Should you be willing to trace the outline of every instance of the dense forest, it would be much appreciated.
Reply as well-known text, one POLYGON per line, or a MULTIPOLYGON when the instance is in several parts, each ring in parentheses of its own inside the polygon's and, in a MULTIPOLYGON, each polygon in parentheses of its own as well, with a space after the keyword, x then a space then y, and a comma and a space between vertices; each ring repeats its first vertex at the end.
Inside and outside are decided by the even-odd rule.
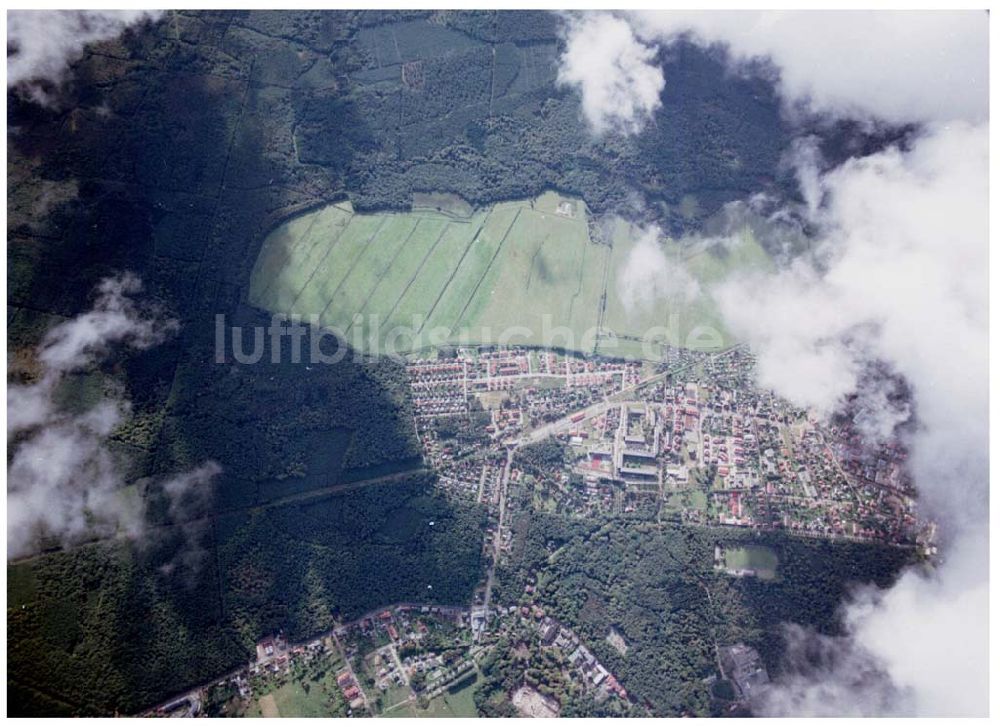
POLYGON ((255 511, 244 511, 221 518, 218 524, 224 600, 227 616, 240 632, 244 644, 252 645, 260 634, 282 630, 295 641, 332 627, 334 619, 350 620, 378 607, 400 602, 465 604, 481 576, 480 558, 486 513, 477 506, 461 505, 434 494, 434 476, 421 473, 399 482, 366 487, 343 494, 255 511))
POLYGON ((582 118, 575 92, 555 85, 560 36, 556 15, 484 12, 439 15, 362 28, 352 42, 336 49, 335 62, 352 81, 349 92, 304 90, 292 96, 300 160, 335 168, 344 176, 354 204, 367 208, 407 207, 414 191, 450 191, 480 205, 499 199, 530 197, 549 187, 583 197, 593 211, 634 211, 637 192, 662 223, 679 230, 711 215, 724 203, 781 183, 778 160, 789 140, 772 86, 766 79, 728 74, 721 58, 681 43, 659 57, 670 79, 661 106, 648 129, 637 137, 593 137, 582 118))
POLYGON ((136 711, 170 695, 185 685, 201 683, 249 660, 260 636, 282 631, 293 641, 330 629, 336 618, 350 619, 377 607, 401 601, 464 603, 480 578, 480 545, 484 514, 479 508, 457 505, 436 494, 431 474, 416 474, 401 481, 273 506, 240 511, 179 526, 160 528, 153 537, 137 543, 118 541, 98 543, 8 566, 8 699, 12 714, 106 714, 136 711), (182 548, 187 557, 179 563, 174 558, 182 548))
POLYGON ((514 465, 528 472, 536 475, 561 469, 566 461, 566 446, 552 436, 542 441, 519 448, 514 454, 514 465))
POLYGON ((574 521, 537 513, 523 516, 510 560, 498 573, 502 601, 518 602, 528 582, 537 582, 535 599, 554 617, 572 626, 604 665, 657 715, 711 715, 714 703, 705 679, 717 673, 715 647, 743 642, 758 648, 771 674, 781 673, 783 648, 781 623, 791 621, 815 628, 822 633, 835 634, 842 628, 837 611, 853 586, 870 583, 887 586, 912 557, 912 552, 894 547, 794 537, 778 533, 754 534, 725 529, 687 528, 624 520, 574 521), (712 570, 715 545, 752 544, 771 546, 779 555, 779 576, 773 580, 730 577, 712 570), (629 648, 623 657, 605 640, 612 627, 621 634, 629 648))

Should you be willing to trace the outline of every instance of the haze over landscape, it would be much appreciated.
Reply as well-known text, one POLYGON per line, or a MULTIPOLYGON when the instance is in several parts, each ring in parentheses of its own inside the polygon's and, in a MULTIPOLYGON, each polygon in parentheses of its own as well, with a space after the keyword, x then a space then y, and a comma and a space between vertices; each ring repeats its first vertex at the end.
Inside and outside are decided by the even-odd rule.
POLYGON ((13 716, 205 715, 209 716, 987 716, 989 700, 988 599, 988 14, 984 11, 182 11, 8 11, 8 439, 8 713, 13 716))

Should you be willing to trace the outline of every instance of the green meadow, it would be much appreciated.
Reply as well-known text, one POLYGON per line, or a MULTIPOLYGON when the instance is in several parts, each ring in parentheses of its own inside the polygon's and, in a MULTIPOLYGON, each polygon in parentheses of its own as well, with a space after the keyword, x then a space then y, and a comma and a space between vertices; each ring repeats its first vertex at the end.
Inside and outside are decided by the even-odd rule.
POLYGON ((449 196, 421 195, 410 212, 357 213, 348 202, 335 203, 291 219, 268 234, 255 265, 248 294, 248 303, 271 312, 298 316, 340 332, 354 348, 373 353, 391 351, 404 354, 448 344, 514 344, 560 348, 585 354, 599 353, 627 358, 658 358, 662 345, 714 350, 733 344, 708 289, 734 269, 770 265, 767 256, 749 232, 713 246, 687 241, 660 240, 655 243, 666 266, 682 271, 683 280, 694 280, 693 290, 672 290, 669 285, 638 285, 625 272, 636 268, 635 247, 641 231, 618 218, 611 223, 610 245, 592 241, 588 210, 581 200, 549 192, 534 199, 504 202, 476 210, 449 196))

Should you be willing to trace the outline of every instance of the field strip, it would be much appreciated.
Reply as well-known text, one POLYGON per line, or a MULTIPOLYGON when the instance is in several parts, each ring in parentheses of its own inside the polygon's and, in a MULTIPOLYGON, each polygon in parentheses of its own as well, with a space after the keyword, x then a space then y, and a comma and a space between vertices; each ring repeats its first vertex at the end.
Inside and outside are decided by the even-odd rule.
POLYGON ((390 31, 396 53, 399 62, 401 65, 404 61, 399 47, 398 40, 394 27, 390 27, 390 31))
POLYGON ((495 92, 496 51, 496 45, 491 43, 491 69, 490 92, 488 115, 491 120, 493 116, 493 108, 495 92))
POLYGON ((521 214, 523 207, 517 209, 517 211, 499 243, 497 248, 472 292, 456 320, 455 327, 461 326, 461 325, 468 308, 493 265, 503 246, 511 230, 521 214))
MULTIPOLYGON (((332 242, 331 247, 336 243, 340 233, 350 222, 353 217, 353 213, 343 209, 348 215, 343 223, 336 226, 336 236, 332 242)), ((270 277, 260 295, 260 300, 265 300, 267 293, 275 281, 279 279, 279 276, 275 275, 270 277)), ((319 219, 319 214, 315 214, 303 236, 307 238, 319 219)), ((309 248, 305 255, 306 259, 320 242, 323 238, 317 238, 309 248)), ((282 266, 284 268, 288 263, 292 256, 292 249, 288 248, 286 259, 282 266)), ((344 208, 336 207, 341 210, 344 208)))
POLYGON ((281 716, 273 693, 269 693, 260 698, 259 703, 262 717, 267 718, 278 718, 281 716))
POLYGON ((588 239, 583 242, 580 246, 580 256, 578 264, 579 273, 578 278, 578 286, 571 299, 568 314, 568 319, 572 322, 575 303, 583 291, 584 269, 587 256, 587 246, 591 244, 588 239))
MULTIPOLYGON (((312 281, 316 273, 323 265, 329 256, 338 245, 337 244, 341 238, 339 234, 337 238, 329 248, 320 261, 316 264, 303 285, 299 290, 290 307, 291 310, 294 310, 300 299, 303 293, 312 281)), ((380 222, 376 232, 381 228, 385 221, 384 217, 380 222)))
MULTIPOLYGON (((364 254, 368 247, 381 231, 387 220, 391 219, 392 215, 385 215, 381 217, 378 225, 362 246, 361 246, 357 255, 352 261, 348 270, 336 287, 330 294, 330 298, 327 302, 323 310, 320 314, 318 320, 321 320, 332 302, 334 297, 346 281, 350 279, 352 273, 355 267, 364 254)), ((322 261, 314 270, 307 284, 312 280, 312 277, 322 264, 322 261)))
POLYGON ((530 78, 530 87, 535 87, 534 60, 530 47, 524 48, 517 47, 521 54, 522 67, 525 73, 525 76, 530 78))
POLYGON ((447 221, 445 225, 433 244, 430 249, 426 252, 419 265, 395 301, 386 318, 386 322, 391 322, 398 306, 400 302, 421 272, 427 261, 437 248, 441 240, 453 222, 447 221))
POLYGON ((602 291, 599 303, 598 319, 597 326, 598 334, 597 339, 599 339, 604 328, 604 323, 606 314, 608 281, 611 266, 610 264, 611 248, 606 246, 606 250, 604 258, 604 265, 602 291))
POLYGON ((488 213, 484 218, 466 246, 457 264, 448 279, 442 287, 421 326, 417 332, 417 336, 422 332, 428 321, 432 319, 434 311, 453 281, 456 273, 461 267, 463 262, 467 256, 469 251, 478 238, 490 216, 488 213))
POLYGON ((530 260, 528 268, 529 268, 528 278, 525 287, 525 292, 530 288, 532 279, 537 258, 541 251, 543 246, 550 238, 550 234, 547 233, 540 241, 530 260))
MULTIPOLYGON (((274 281, 278 279, 277 275, 269 276, 263 289, 259 294, 259 298, 262 302, 266 298, 266 294, 271 287, 274 281)), ((289 263, 293 255, 292 246, 288 245, 286 249, 283 261, 278 269, 281 270, 285 269, 289 263)), ((310 220, 305 235, 309 234, 317 222, 318 214, 310 220)), ((263 256, 264 250, 262 249, 255 264, 255 267, 264 263, 263 256)), ((313 246, 310 246, 310 252, 318 241, 314 241, 313 246)), ((268 242, 265 237, 265 244, 268 242)), ((308 251, 306 255, 308 258, 308 251)))
POLYGON ((416 231, 420 224, 420 219, 417 219, 414 225, 404 239, 397 247, 388 263, 373 283, 364 300, 358 309, 344 333, 345 337, 353 327, 357 315, 363 314, 366 307, 372 296, 386 275, 389 274, 396 260, 416 231))

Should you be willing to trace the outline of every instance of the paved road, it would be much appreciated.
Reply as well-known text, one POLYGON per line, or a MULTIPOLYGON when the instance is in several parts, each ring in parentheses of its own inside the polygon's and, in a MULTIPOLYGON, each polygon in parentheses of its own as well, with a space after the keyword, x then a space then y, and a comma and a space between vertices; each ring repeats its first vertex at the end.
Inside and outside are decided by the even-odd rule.
POLYGON ((502 541, 502 533, 506 510, 507 493, 513 458, 518 445, 508 448, 506 460, 501 480, 500 501, 500 508, 497 529, 494 537, 493 550, 493 558, 489 568, 482 610, 483 616, 488 618, 492 590, 495 576, 495 570, 499 558, 502 541))
MULTIPOLYGON (((644 405, 648 402, 631 398, 634 393, 649 384, 666 377, 678 374, 700 362, 692 362, 645 378, 633 385, 611 395, 602 400, 583 409, 572 412, 553 422, 545 424, 523 435, 517 446, 538 442, 567 428, 574 424, 573 418, 583 413, 582 419, 587 419, 600 414, 609 409, 626 404, 644 405)), ((734 346, 712 355, 713 359, 726 355, 738 348, 734 346)))
POLYGON ((390 642, 389 649, 394 662, 405 684, 409 688, 410 686, 410 679, 404 668, 394 644, 390 642))
POLYGON ((349 658, 338 637, 335 630, 331 634, 337 647, 338 651, 362 697, 365 708, 369 715, 374 714, 371 708, 368 697, 363 688, 360 681, 357 677, 349 658))

